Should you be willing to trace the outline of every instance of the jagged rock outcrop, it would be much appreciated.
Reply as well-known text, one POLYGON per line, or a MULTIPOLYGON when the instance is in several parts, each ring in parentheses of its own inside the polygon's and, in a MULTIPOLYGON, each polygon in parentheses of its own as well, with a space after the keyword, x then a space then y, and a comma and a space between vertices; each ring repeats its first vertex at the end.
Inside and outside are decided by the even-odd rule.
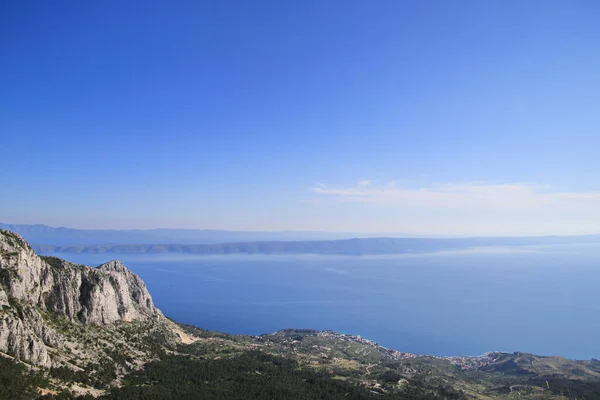
POLYGON ((52 362, 47 347, 56 346, 59 341, 55 332, 46 324, 40 312, 45 310, 62 314, 70 321, 85 324, 109 325, 117 321, 146 321, 151 322, 164 319, 160 311, 155 307, 143 281, 118 261, 111 261, 95 268, 75 264, 52 257, 39 257, 21 236, 9 231, 0 230, 0 351, 4 352, 36 365, 51 366, 52 362))
POLYGON ((55 347, 59 342, 55 331, 47 326, 38 312, 30 308, 20 308, 17 313, 4 313, 0 315, 0 350, 17 358, 39 366, 50 367, 52 364, 47 347, 55 347))
POLYGON ((4 306, 9 306, 8 297, 5 291, 1 288, 0 289, 0 308, 4 306))

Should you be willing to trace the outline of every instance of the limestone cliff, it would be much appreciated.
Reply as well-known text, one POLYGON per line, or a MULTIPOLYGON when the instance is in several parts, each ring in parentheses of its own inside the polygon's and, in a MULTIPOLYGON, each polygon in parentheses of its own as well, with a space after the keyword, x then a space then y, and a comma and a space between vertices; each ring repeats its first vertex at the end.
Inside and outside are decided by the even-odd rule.
POLYGON ((39 257, 23 238, 10 231, 0 230, 0 351, 36 365, 53 366, 52 348, 56 347, 61 338, 44 320, 45 313, 58 313, 75 323, 107 326, 119 321, 139 321, 149 323, 165 320, 160 311, 155 307, 143 281, 118 261, 111 261, 95 268, 74 264, 52 257, 39 257))

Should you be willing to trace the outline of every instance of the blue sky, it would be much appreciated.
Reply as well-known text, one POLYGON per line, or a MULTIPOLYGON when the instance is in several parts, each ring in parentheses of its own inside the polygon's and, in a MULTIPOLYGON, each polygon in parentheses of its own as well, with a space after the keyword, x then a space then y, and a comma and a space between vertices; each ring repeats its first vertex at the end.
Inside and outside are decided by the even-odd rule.
POLYGON ((125 2, 23 1, 6 3, 0 16, 0 130, 2 150, 0 221, 88 228, 147 228, 160 227, 276 230, 280 229, 474 235, 568 234, 600 231, 600 50, 600 2, 592 1, 392 1, 129 1, 125 2))

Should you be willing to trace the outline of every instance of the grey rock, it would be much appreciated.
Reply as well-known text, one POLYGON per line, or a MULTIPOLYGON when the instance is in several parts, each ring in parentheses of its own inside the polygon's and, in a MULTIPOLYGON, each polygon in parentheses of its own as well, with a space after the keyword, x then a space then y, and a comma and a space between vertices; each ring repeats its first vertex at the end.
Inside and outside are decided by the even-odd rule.
POLYGON ((49 367, 52 365, 45 343, 35 333, 31 323, 4 313, 0 318, 0 350, 17 358, 39 366, 49 367))
POLYGON ((0 308, 4 307, 5 306, 9 306, 8 297, 5 291, 1 288, 0 289, 0 308))
POLYGON ((96 268, 75 264, 51 257, 39 257, 20 236, 10 231, 0 230, 0 324, 0 350, 35 365, 48 366, 52 364, 46 348, 58 345, 60 341, 56 333, 44 321, 38 309, 62 314, 71 321, 85 324, 110 325, 117 321, 165 320, 161 312, 155 307, 143 281, 118 261, 110 261, 96 268), (9 307, 12 301, 24 306, 17 313, 9 307))

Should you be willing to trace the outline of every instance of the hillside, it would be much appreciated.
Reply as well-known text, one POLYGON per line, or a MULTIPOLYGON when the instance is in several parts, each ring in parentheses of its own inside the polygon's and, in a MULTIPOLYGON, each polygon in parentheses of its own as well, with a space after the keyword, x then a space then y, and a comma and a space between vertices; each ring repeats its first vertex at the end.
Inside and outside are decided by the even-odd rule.
POLYGON ((488 399, 504 398, 535 399, 600 399, 600 361, 579 361, 520 353, 488 353, 479 357, 438 357, 411 354, 385 348, 365 338, 328 331, 290 329, 259 336, 230 335, 178 324, 168 319, 155 306, 142 280, 116 260, 94 268, 75 264, 53 257, 38 256, 20 235, 0 229, 0 398, 13 399, 92 397, 108 399, 237 399, 260 398, 283 399, 488 399))

